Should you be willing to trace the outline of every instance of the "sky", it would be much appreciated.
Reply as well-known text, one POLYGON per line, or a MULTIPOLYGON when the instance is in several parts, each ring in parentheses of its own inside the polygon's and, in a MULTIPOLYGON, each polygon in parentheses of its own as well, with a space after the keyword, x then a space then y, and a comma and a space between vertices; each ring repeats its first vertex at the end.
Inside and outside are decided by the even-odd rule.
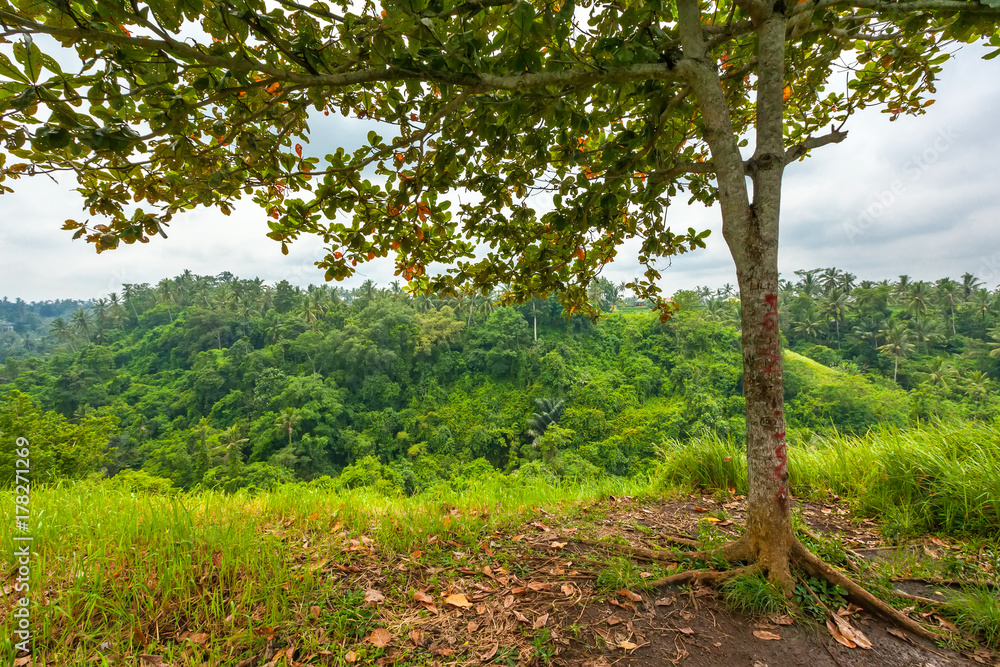
MULTIPOLYGON (((794 270, 836 266, 869 280, 894 279, 902 273, 923 281, 972 272, 994 289, 1000 282, 1000 128, 996 114, 1000 107, 1000 60, 982 61, 983 48, 965 46, 943 70, 935 104, 921 117, 900 117, 894 122, 876 109, 865 110, 848 121, 846 142, 817 149, 809 159, 789 165, 784 177, 779 262, 782 277, 794 278, 794 270)), ((63 298, 92 299, 120 290, 123 283, 152 283, 189 269, 198 274, 229 272, 243 278, 259 277, 272 283, 284 279, 301 286, 323 283, 323 274, 313 263, 323 255, 319 239, 301 238, 284 257, 278 244, 267 238, 266 213, 246 201, 229 217, 204 208, 176 216, 164 238, 96 255, 92 246, 59 229, 67 218, 87 219, 71 182, 39 177, 7 182, 16 192, 0 195, 0 297, 31 301, 63 298)), ((707 248, 662 262, 662 285, 668 293, 701 285, 716 287, 736 283, 735 268, 722 235, 719 209, 672 204, 669 221, 675 229, 712 229, 707 248)), ((606 268, 604 276, 618 283, 639 275, 638 241, 621 247, 617 260, 606 268)), ((359 274, 341 284, 350 288, 369 278, 384 286, 396 279, 390 259, 359 266, 359 274)), ((350 145, 362 140, 370 127, 363 121, 339 120, 323 129, 350 145)))

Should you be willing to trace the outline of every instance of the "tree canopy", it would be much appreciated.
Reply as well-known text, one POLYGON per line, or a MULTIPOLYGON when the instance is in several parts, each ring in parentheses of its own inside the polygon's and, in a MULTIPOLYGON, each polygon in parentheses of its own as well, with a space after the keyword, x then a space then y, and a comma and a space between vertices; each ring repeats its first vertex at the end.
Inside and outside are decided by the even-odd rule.
POLYGON ((734 183, 716 179, 721 166, 742 178, 801 157, 810 149, 842 139, 846 117, 867 106, 880 105, 888 114, 923 113, 951 44, 983 39, 1000 48, 997 7, 964 0, 807 0, 796 5, 755 1, 702 3, 487 0, 412 0, 354 3, 237 0, 4 2, 0 15, 13 58, 0 57, 0 132, 9 154, 0 155, 0 179, 66 171, 74 174, 92 220, 65 224, 101 251, 126 243, 147 242, 184 210, 211 205, 229 214, 238 198, 249 196, 270 215, 270 236, 285 246, 303 234, 318 234, 329 247, 321 266, 328 279, 348 277, 364 261, 394 254, 399 275, 444 294, 466 283, 482 290, 507 284, 510 298, 560 292, 568 308, 586 306, 587 286, 627 238, 642 238, 640 295, 657 298, 658 260, 703 245, 707 232, 671 230, 665 213, 677 196, 710 203, 734 183), (318 157, 308 151, 311 127, 324 127, 319 112, 373 120, 366 145, 318 157), (767 147, 750 133, 766 110, 752 105, 760 86, 778 86, 777 135, 767 147), (761 49, 763 19, 773 11, 782 17, 780 63, 761 49), (434 260, 453 264, 443 276, 426 274, 434 260), (755 156, 745 161, 738 151, 755 139, 755 156), (761 76, 761 68, 778 64, 779 78, 761 76), (721 136, 710 150, 712 131, 721 136))

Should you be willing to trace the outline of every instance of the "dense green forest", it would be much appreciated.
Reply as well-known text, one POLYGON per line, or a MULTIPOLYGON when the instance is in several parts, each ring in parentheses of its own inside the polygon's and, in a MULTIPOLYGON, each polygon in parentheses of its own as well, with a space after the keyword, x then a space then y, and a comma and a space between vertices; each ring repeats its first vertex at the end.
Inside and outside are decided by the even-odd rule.
MULTIPOLYGON (((409 296, 396 284, 382 290, 370 281, 353 290, 242 280, 231 275, 197 276, 189 272, 155 285, 126 285, 122 292, 88 302, 3 303, 0 360, 0 457, 9 458, 15 436, 32 439, 37 479, 106 474, 139 486, 223 489, 264 488, 295 479, 344 488, 372 485, 389 493, 408 493, 462 481, 497 470, 522 477, 587 478, 602 474, 627 476, 647 469, 676 443, 711 434, 740 445, 744 431, 738 301, 732 287, 677 292, 678 314, 665 323, 606 279, 595 284, 590 297, 604 313, 596 323, 580 316, 566 318, 555 298, 502 308, 495 298, 474 295, 445 299, 409 296)), ((968 273, 961 280, 857 282, 850 273, 831 269, 796 272, 796 281, 783 281, 780 295, 789 435, 792 444, 834 432, 862 434, 877 423, 905 427, 929 420, 993 420, 1000 408, 994 389, 1000 374, 1000 296, 968 273)))

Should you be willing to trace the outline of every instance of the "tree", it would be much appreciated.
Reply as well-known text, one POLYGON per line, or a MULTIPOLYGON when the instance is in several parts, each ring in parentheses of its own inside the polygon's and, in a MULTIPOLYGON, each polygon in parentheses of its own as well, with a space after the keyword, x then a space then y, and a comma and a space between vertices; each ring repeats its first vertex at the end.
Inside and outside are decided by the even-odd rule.
POLYGON ((879 332, 887 342, 877 349, 885 353, 894 358, 894 371, 893 382, 897 381, 898 375, 898 367, 899 359, 907 357, 912 351, 913 345, 910 341, 910 333, 904 322, 896 322, 894 325, 879 332))
POLYGON ((704 246, 707 232, 670 230, 664 213, 673 196, 720 204, 724 236, 736 265, 740 298, 749 474, 747 529, 739 540, 714 554, 733 561, 752 561, 791 594, 791 562, 846 587, 857 600, 919 633, 918 627, 815 559, 794 537, 790 519, 777 293, 778 224, 784 168, 817 148, 844 140, 847 117, 868 106, 882 105, 892 116, 922 113, 951 42, 983 40, 1000 47, 999 8, 971 0, 772 0, 640 2, 624 7, 580 1, 470 0, 462 4, 388 1, 363 8, 250 0, 237 11, 216 2, 143 5, 105 0, 0 7, 7 36, 45 34, 75 49, 87 73, 65 74, 28 39, 15 49, 20 66, 2 62, 4 117, 0 132, 17 162, 3 167, 2 178, 71 170, 90 210, 105 223, 67 221, 65 227, 102 251, 162 234, 177 212, 198 206, 215 206, 227 214, 246 189, 271 217, 269 236, 286 247, 303 234, 319 234, 330 247, 319 264, 328 279, 347 278, 364 261, 395 252, 397 272, 415 289, 454 295, 465 284, 478 294, 505 283, 507 303, 556 293, 567 310, 589 312, 587 288, 625 240, 638 237, 644 276, 626 285, 668 317, 674 305, 660 297, 658 260, 704 246), (338 112, 395 126, 389 140, 372 130, 364 147, 331 152, 323 165, 304 149, 312 112, 338 112), (478 192, 453 212, 449 196, 461 188, 478 192), (440 275, 426 273, 432 260, 452 266, 440 275), (72 107, 83 87, 91 106, 72 107), (740 152, 751 134, 755 145, 749 158, 740 152), (548 200, 545 213, 534 209, 535 196, 548 200))

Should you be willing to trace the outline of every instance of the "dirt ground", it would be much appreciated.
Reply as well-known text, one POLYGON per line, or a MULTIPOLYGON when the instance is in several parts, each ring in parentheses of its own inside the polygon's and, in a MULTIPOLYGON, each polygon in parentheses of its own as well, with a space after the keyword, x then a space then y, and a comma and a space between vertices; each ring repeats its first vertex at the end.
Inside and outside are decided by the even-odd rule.
MULTIPOLYGON (((933 645, 910 636, 861 611, 847 612, 848 621, 871 641, 872 649, 849 648, 838 643, 822 625, 788 619, 755 620, 733 612, 724 607, 717 591, 707 588, 668 588, 636 594, 600 594, 589 581, 581 583, 583 603, 558 615, 562 626, 553 639, 558 648, 551 664, 584 667, 667 665, 745 667, 862 667, 871 666, 944 667, 950 665, 1000 665, 997 654, 972 645, 964 652, 933 645)), ((686 499, 653 505, 634 502, 628 498, 612 498, 583 512, 576 520, 550 531, 558 538, 540 531, 530 538, 537 549, 547 540, 560 540, 579 531, 606 538, 617 537, 636 547, 667 546, 666 536, 698 537, 698 525, 711 524, 711 530, 735 537, 744 518, 744 502, 740 497, 727 502, 704 496, 690 496, 686 499)), ((835 503, 797 503, 800 515, 815 534, 839 536, 844 546, 873 559, 886 557, 895 550, 884 543, 871 520, 854 521, 845 505, 835 503)), ((936 587, 918 583, 900 583, 896 588, 931 597, 936 587)), ((564 550, 586 557, 593 547, 570 543, 564 550)), ((925 613, 922 622, 935 626, 938 617, 925 613)), ((564 567, 580 566, 580 561, 567 558, 564 567)), ((940 551, 946 545, 930 544, 929 549, 940 551)), ((910 546, 902 548, 928 550, 928 546, 910 546)))

